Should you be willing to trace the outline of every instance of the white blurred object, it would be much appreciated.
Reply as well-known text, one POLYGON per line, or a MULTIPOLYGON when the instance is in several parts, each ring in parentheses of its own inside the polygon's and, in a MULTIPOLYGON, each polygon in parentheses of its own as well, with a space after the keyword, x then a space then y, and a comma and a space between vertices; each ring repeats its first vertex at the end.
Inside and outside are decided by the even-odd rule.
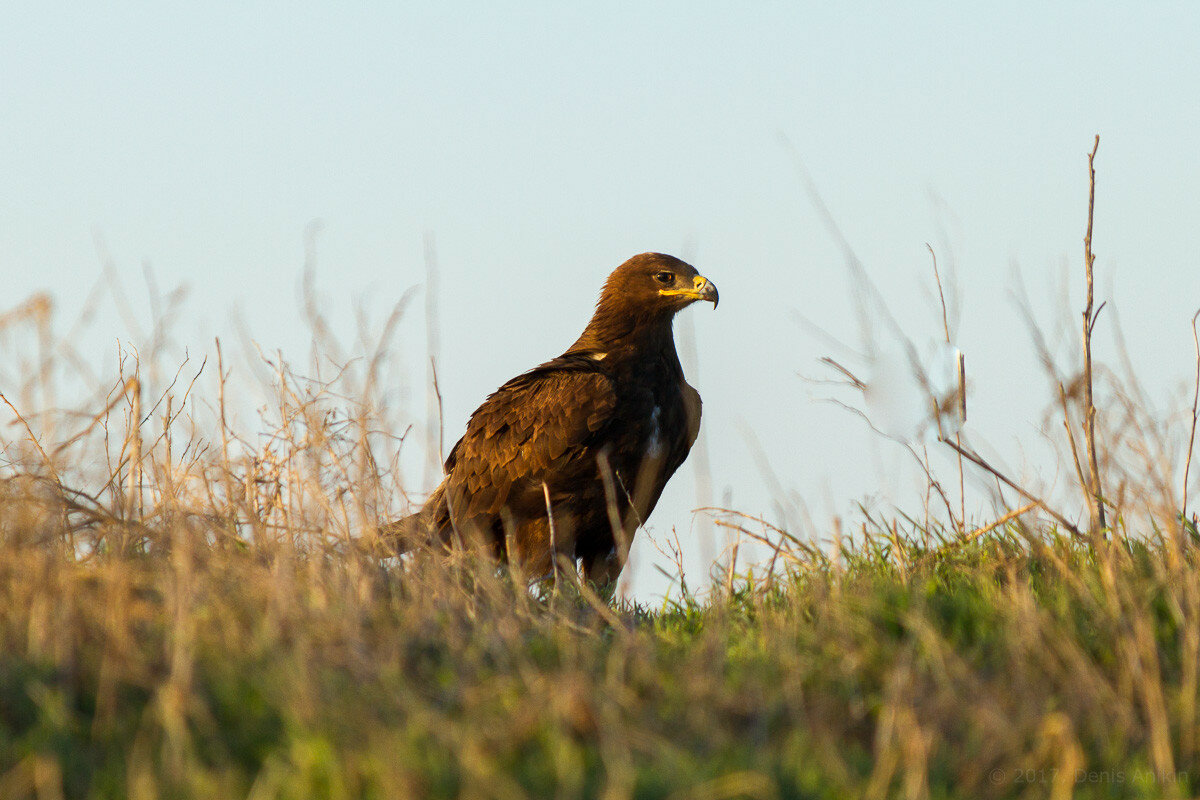
POLYGON ((940 429, 942 435, 953 435, 963 426, 963 405, 960 400, 959 366, 962 354, 956 347, 943 341, 930 343, 918 357, 920 362, 913 365, 909 352, 897 346, 879 351, 872 363, 864 394, 867 414, 873 424, 888 436, 910 443, 920 443, 937 437, 940 429))

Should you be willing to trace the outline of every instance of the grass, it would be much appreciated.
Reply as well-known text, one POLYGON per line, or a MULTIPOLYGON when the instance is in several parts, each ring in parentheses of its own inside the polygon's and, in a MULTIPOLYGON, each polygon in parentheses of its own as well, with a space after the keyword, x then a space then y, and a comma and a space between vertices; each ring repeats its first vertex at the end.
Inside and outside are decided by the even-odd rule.
POLYGON ((1193 528, 1085 539, 1018 517, 975 538, 930 522, 868 520, 860 532, 820 547, 785 538, 772 572, 723 578, 702 601, 689 594, 658 609, 603 604, 591 592, 568 586, 544 596, 467 554, 389 559, 361 545, 389 485, 365 431, 379 428, 369 413, 338 413, 330 385, 300 381, 283 368, 275 373, 278 405, 261 423, 270 432, 256 449, 223 424, 205 434, 170 391, 143 404, 140 378, 122 377, 104 412, 56 443, 34 434, 34 422, 21 415, 0 486, 0 797, 190 798, 599 797, 1153 797, 1194 795, 1199 779, 1200 553, 1193 528))
POLYGON ((267 549, 190 532, 124 555, 100 554, 84 561, 44 542, 12 543, 21 504, 9 497, 4 507, 0 683, 0 797, 1017 797, 1021 796, 1152 797, 1195 792, 1199 565, 1192 549, 1181 558, 1166 544, 1078 543, 1062 537, 1028 540, 1008 529, 967 545, 928 548, 909 536, 892 552, 875 539, 847 549, 840 561, 794 564, 770 586, 740 582, 733 593, 706 604, 686 601, 653 613, 629 607, 605 614, 568 590, 540 601, 504 576, 463 561, 394 565, 325 547, 267 549))

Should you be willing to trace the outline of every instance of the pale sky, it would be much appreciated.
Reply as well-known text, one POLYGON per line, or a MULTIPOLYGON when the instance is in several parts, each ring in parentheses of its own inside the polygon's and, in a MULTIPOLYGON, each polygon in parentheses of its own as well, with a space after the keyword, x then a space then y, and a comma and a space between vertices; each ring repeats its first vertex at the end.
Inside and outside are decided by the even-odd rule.
MULTIPOLYGON (((467 416, 500 382, 564 350, 584 326, 605 275, 632 254, 654 249, 686 257, 721 289, 721 307, 685 311, 697 339, 700 389, 716 499, 780 522, 779 492, 804 501, 818 530, 859 503, 911 506, 921 495, 898 448, 873 436, 849 413, 817 400, 831 392, 803 381, 834 348, 795 321, 798 313, 855 348, 862 342, 845 259, 804 187, 804 171, 909 334, 922 346, 941 334, 925 242, 956 275, 959 318, 954 344, 967 352, 971 383, 970 435, 1029 476, 1047 468, 1030 457, 1049 395, 1012 296, 1021 275, 1048 330, 1065 281, 1073 326, 1080 306, 1087 153, 1100 133, 1095 245, 1098 291, 1123 325, 1132 358, 1164 408, 1175 413, 1194 365, 1189 321, 1200 302, 1200 10, 1193 3, 828 3, 609 3, 109 4, 105 7, 9 2, 0 14, 0 267, 7 289, 0 311, 41 290, 53 294, 65 330, 102 274, 99 240, 144 318, 143 263, 165 288, 185 283, 190 293, 175 335, 179 348, 203 355, 239 307, 259 345, 305 359, 308 335, 297 314, 305 229, 319 221, 317 284, 344 339, 353 339, 356 304, 380 320, 407 289, 425 282, 424 237, 437 242, 441 319, 439 372, 449 443, 461 434, 467 416), (763 478, 763 458, 780 485, 763 478)), ((658 536, 677 529, 697 578, 703 571, 694 477, 685 464, 649 523, 658 536)), ((412 371, 407 397, 415 416, 425 413, 425 322, 420 298, 399 331, 412 371)), ((99 316, 88 334, 101 371, 115 372, 112 341, 129 335, 117 315, 99 316)), ((405 453, 412 492, 421 493, 423 452, 405 453)), ((1097 358, 1112 357, 1111 329, 1097 331, 1097 358)), ((644 558, 636 574, 640 589, 655 579, 644 558)), ((792 511, 788 521, 802 534, 813 533, 792 511)))

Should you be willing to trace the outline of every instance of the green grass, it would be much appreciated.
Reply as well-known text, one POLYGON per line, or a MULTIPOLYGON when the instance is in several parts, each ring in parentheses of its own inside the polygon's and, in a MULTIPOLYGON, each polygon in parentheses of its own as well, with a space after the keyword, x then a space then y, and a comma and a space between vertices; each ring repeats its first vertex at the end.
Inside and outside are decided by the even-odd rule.
POLYGON ((1150 797, 1196 792, 1197 629, 1200 570, 1196 552, 1171 545, 1077 544, 1049 536, 1029 541, 1004 531, 980 542, 931 549, 909 542, 902 558, 881 559, 873 541, 854 546, 840 564, 796 560, 768 586, 741 582, 732 594, 702 605, 691 600, 656 611, 618 608, 614 616, 567 589, 541 601, 477 564, 425 560, 405 565, 317 547, 301 550, 144 540, 131 555, 98 554, 82 562, 51 546, 8 547, 0 571, 0 795, 86 797, 1021 797, 1025 796, 1150 797))

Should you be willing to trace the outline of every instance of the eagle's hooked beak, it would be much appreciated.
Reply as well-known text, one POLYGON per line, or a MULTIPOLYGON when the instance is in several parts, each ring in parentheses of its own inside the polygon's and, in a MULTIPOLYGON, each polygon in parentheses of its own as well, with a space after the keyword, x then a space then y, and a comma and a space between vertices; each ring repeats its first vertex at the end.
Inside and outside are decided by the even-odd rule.
POLYGON ((714 309, 718 306, 719 297, 716 287, 705 277, 698 275, 693 278, 693 287, 689 289, 664 289, 658 292, 662 295, 687 297, 693 300, 709 301, 713 303, 714 309))
POLYGON ((707 279, 699 275, 694 278, 695 289, 699 295, 698 299, 712 302, 715 310, 719 301, 719 296, 716 286, 707 279))

